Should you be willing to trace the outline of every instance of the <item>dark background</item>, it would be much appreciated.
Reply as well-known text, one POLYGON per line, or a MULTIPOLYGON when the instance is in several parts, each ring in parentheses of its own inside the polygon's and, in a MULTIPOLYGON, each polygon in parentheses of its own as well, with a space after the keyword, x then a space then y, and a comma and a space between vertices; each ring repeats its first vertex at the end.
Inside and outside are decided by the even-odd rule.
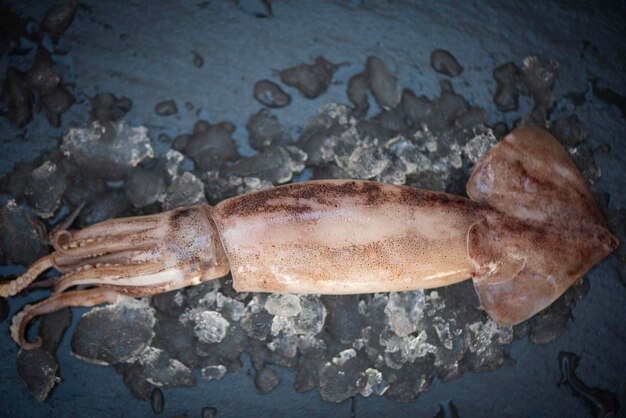
MULTIPOLYGON (((321 56, 342 65, 327 93, 314 100, 305 99, 292 89, 293 104, 272 111, 291 130, 301 126, 322 104, 333 102, 348 103, 345 94, 347 78, 362 69, 368 55, 377 55, 386 61, 404 86, 431 97, 438 93, 440 77, 429 65, 430 52, 438 47, 449 50, 466 69, 453 83, 456 92, 489 112, 489 122, 505 120, 510 124, 530 109, 531 101, 522 101, 519 111, 502 115, 491 101, 495 87, 491 69, 510 60, 519 64, 528 54, 559 62, 556 98, 573 91, 590 91, 592 78, 623 96, 626 92, 623 75, 626 55, 623 6, 609 2, 411 2, 307 1, 285 0, 272 2, 273 18, 256 18, 247 5, 229 1, 197 1, 173 2, 81 0, 74 23, 59 39, 58 49, 67 53, 53 57, 77 103, 63 116, 60 128, 52 128, 40 112, 24 130, 12 126, 6 118, 0 118, 0 177, 9 173, 18 160, 31 160, 42 151, 56 147, 60 137, 68 128, 89 123, 89 97, 106 90, 133 99, 133 109, 124 119, 130 124, 147 126, 157 153, 169 147, 156 139, 161 132, 172 137, 190 130, 195 120, 230 121, 238 127, 234 135, 244 156, 253 152, 246 142, 245 121, 262 106, 251 96, 255 81, 266 78, 277 81, 276 71, 321 56), (172 98, 178 103, 178 116, 163 117, 154 113, 154 104, 172 98), (204 67, 194 67, 192 50, 205 57, 204 67), (183 103, 191 102, 196 109, 187 112, 183 103)), ((354 416, 435 416, 439 403, 452 398, 462 417, 515 417, 590 416, 589 408, 565 388, 556 386, 560 376, 557 353, 570 350, 582 357, 578 375, 586 384, 611 390, 620 399, 622 415, 626 409, 626 289, 617 274, 614 255, 589 272, 590 291, 576 306, 566 331, 550 344, 538 347, 525 339, 512 343, 509 354, 517 363, 486 374, 470 373, 450 383, 435 382, 414 403, 398 404, 383 398, 357 398, 354 416)), ((58 352, 62 381, 44 404, 35 401, 17 375, 15 361, 17 349, 8 334, 9 319, 0 323, 0 415, 16 416, 152 416, 149 403, 136 400, 112 368, 90 365, 71 356, 67 334, 58 352)), ((213 382, 199 381, 193 389, 165 389, 165 417, 181 413, 197 416, 205 405, 217 408, 219 416, 352 416, 350 400, 337 405, 322 401, 317 390, 298 395, 293 389, 294 374, 277 367, 282 383, 268 395, 259 395, 250 376, 250 361, 245 357, 242 371, 213 382)), ((621 110, 588 93, 586 102, 574 111, 590 131, 589 146, 608 144, 612 152, 595 156, 603 175, 594 186, 610 194, 609 208, 626 206, 626 168, 625 121, 621 110)), ((51 1, 4 1, 7 6, 21 16, 39 23, 51 1)), ((44 292, 11 299, 9 316, 30 300, 42 299, 44 292)), ((0 63, 0 74, 5 74, 10 59, 5 54, 0 63)), ((11 65, 20 65, 19 58, 11 58, 11 65)), ((557 104, 556 112, 567 110, 557 104)), ((33 56, 24 57, 24 66, 33 56)))

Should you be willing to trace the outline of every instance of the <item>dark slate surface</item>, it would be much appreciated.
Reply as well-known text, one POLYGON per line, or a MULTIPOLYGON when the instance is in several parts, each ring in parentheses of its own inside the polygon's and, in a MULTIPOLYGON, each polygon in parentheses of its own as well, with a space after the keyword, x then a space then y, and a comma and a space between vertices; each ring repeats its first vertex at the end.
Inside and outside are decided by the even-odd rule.
MULTIPOLYGON (((85 125, 89 117, 88 97, 106 91, 133 99, 133 107, 124 120, 149 127, 157 152, 167 148, 156 139, 161 132, 173 136, 189 131, 198 117, 214 122, 229 120, 237 125, 235 135, 242 153, 252 153, 246 142, 245 121, 261 107, 252 94, 254 83, 263 78, 278 81, 274 71, 311 60, 320 53, 333 62, 348 62, 335 74, 335 83, 319 98, 309 101, 290 88, 284 90, 293 96, 290 106, 272 111, 290 128, 301 126, 322 104, 333 101, 347 103, 345 89, 348 78, 362 69, 368 54, 381 56, 399 77, 402 85, 431 97, 439 91, 438 79, 446 78, 430 69, 430 51, 439 48, 448 49, 466 69, 453 82, 455 89, 470 101, 488 110, 491 123, 503 118, 491 100, 495 86, 491 69, 510 60, 519 63, 531 53, 560 63, 555 96, 560 97, 571 91, 590 91, 593 77, 620 95, 626 94, 623 72, 626 56, 623 27, 624 11, 610 2, 535 2, 522 6, 507 3, 471 2, 394 3, 347 1, 274 1, 272 18, 259 18, 236 7, 235 2, 142 2, 81 0, 77 18, 56 46, 64 54, 53 56, 78 102, 64 115, 59 129, 50 126, 41 111, 26 129, 17 129, 0 117, 0 177, 11 171, 15 161, 32 159, 39 152, 56 146, 58 139, 68 127, 85 125), (179 114, 166 117, 154 113, 155 104, 171 98, 177 102, 179 114), (203 67, 194 66, 194 51, 205 59, 203 67), (191 101, 196 109, 188 112, 183 103, 191 101)), ((557 340, 544 346, 534 346, 525 339, 511 344, 510 354, 517 364, 488 373, 464 375, 461 379, 444 384, 437 381, 413 403, 399 404, 383 398, 357 398, 355 407, 348 401, 336 405, 322 401, 317 390, 298 395, 293 389, 294 374, 277 367, 282 383, 268 395, 257 394, 250 372, 250 362, 245 357, 243 370, 216 382, 200 382, 194 389, 164 389, 166 417, 184 412, 197 417, 204 406, 216 407, 220 417, 265 416, 436 416, 438 403, 452 398, 462 417, 507 416, 549 417, 554 416, 586 417, 591 414, 583 402, 555 383, 559 380, 558 352, 571 350, 582 358, 577 374, 585 383, 613 391, 626 411, 626 288, 617 275, 613 256, 589 272, 590 292, 573 310, 573 320, 557 340)), ((153 416, 149 402, 136 400, 111 368, 87 364, 71 356, 67 334, 58 350, 61 382, 46 403, 36 402, 16 373, 16 347, 8 335, 9 319, 0 323, 0 393, 0 416, 153 416)), ((591 133, 589 140, 592 145, 609 144, 612 152, 596 156, 603 177, 595 185, 610 194, 610 208, 626 205, 626 130, 621 110, 590 94, 576 112, 591 133)), ((39 23, 50 2, 6 1, 11 9, 39 23)), ((10 316, 29 300, 42 299, 44 292, 10 300, 10 316)), ((522 100, 520 112, 504 115, 509 124, 527 110, 531 102, 522 100)), ((0 74, 5 74, 9 58, 0 59, 0 74)), ((558 103, 556 112, 566 112, 567 103, 558 103)), ((75 310, 73 325, 84 310, 75 310)), ((26 69, 32 57, 21 58, 26 69)), ((21 60, 12 58, 13 66, 21 60)))

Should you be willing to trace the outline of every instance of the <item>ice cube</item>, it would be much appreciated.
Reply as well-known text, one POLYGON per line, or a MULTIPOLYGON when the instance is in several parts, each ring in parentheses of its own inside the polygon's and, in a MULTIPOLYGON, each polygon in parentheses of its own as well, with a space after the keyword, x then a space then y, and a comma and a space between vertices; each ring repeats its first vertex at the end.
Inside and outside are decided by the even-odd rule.
POLYGON ((227 372, 226 366, 220 365, 212 365, 203 368, 200 370, 202 377, 206 380, 219 380, 224 377, 227 372))
POLYGON ((446 349, 451 350, 453 347, 453 336, 450 329, 450 324, 446 322, 440 317, 434 317, 433 320, 433 326, 441 343, 446 349))
POLYGON ((49 252, 47 243, 41 237, 36 226, 29 217, 28 213, 18 205, 15 200, 11 200, 0 208, 0 228, 3 232, 0 235, 0 245, 6 258, 14 263, 18 264, 29 265, 49 252))
POLYGON ((481 129, 474 129, 474 137, 467 142, 463 149, 463 153, 468 159, 473 164, 477 163, 480 158, 498 142, 493 132, 490 128, 484 127, 481 129))
POLYGON ((475 371, 487 371, 494 370, 501 366, 507 358, 506 354, 503 349, 503 345, 508 344, 513 340, 513 331, 511 327, 499 327, 492 319, 487 319, 486 322, 478 321, 469 325, 468 327, 470 334, 471 341, 468 348, 468 359, 471 369, 475 371))
POLYGON ((41 402, 45 400, 56 383, 61 380, 57 377, 58 363, 54 356, 42 348, 38 348, 33 350, 20 350, 18 354, 17 363, 17 371, 31 393, 41 402))
POLYGON ((270 314, 288 317, 295 316, 301 312, 300 299, 297 295, 291 294, 270 294, 265 304, 265 308, 270 314))
POLYGON ((200 341, 207 343, 218 343, 222 341, 226 335, 230 324, 219 312, 213 311, 207 311, 200 309, 192 309, 181 315, 180 320, 185 324, 192 323, 194 327, 194 332, 200 341))
POLYGON ((423 316, 425 303, 425 296, 423 290, 415 290, 417 291, 397 292, 390 293, 388 302, 385 308, 385 312, 392 330, 400 337, 404 337, 418 330, 419 328, 419 322, 423 316))
POLYGON ((155 312, 147 300, 138 300, 131 298, 122 298, 117 303, 103 307, 94 308, 81 317, 71 339, 72 354, 88 362, 106 365, 133 361, 152 340, 154 336, 155 312))
POLYGON ((365 397, 369 397, 373 394, 377 396, 382 396, 386 392, 389 387, 388 382, 384 379, 383 375, 379 370, 372 368, 367 368, 364 373, 367 380, 364 386, 360 391, 361 395, 365 397))
POLYGON ((264 340, 268 335, 271 328, 273 316, 266 311, 263 307, 263 302, 259 296, 260 295, 255 295, 248 304, 245 309, 241 319, 241 326, 250 337, 260 340, 264 340))
POLYGON ((203 182, 190 172, 186 172, 174 180, 167 189, 163 203, 163 209, 168 210, 178 207, 206 203, 203 182))
POLYGON ((171 149, 166 152, 163 163, 165 170, 172 180, 176 179, 178 177, 179 165, 184 161, 184 156, 181 152, 171 149))
POLYGON ((354 349, 348 349, 341 352, 330 361, 325 364, 320 373, 320 393, 323 399, 330 402, 340 402, 353 396, 360 392, 366 386, 367 378, 364 373, 366 366, 364 355, 358 355, 354 349))
POLYGON ((141 353, 136 362, 143 366, 142 375, 146 380, 154 385, 161 387, 191 387, 195 385, 195 380, 190 369, 178 360, 173 358, 167 351, 153 347, 147 346, 141 353))
POLYGON ((43 164, 33 170, 26 183, 24 193, 29 204, 37 213, 41 217, 46 219, 52 217, 60 206, 62 197, 68 185, 68 181, 64 170, 52 161, 45 161, 43 164))
POLYGON ((307 334, 317 335, 323 328, 326 316, 326 309, 318 295, 299 295, 301 311, 297 315, 289 317, 279 316, 275 316, 272 323, 271 331, 273 335, 277 335, 282 331, 288 334, 296 334, 300 335, 307 334))
POLYGON ((295 335, 288 335, 281 333, 278 337, 274 338, 271 342, 267 344, 267 348, 271 351, 279 354, 286 357, 290 358, 294 358, 297 354, 298 342, 298 337, 295 335))
POLYGON ((121 180, 130 173, 133 168, 146 159, 154 157, 154 153, 149 140, 147 128, 143 127, 131 127, 121 122, 116 122, 101 123, 95 120, 91 125, 85 128, 73 128, 68 131, 63 138, 61 148, 64 154, 78 165, 82 173, 86 173, 107 180, 121 180))

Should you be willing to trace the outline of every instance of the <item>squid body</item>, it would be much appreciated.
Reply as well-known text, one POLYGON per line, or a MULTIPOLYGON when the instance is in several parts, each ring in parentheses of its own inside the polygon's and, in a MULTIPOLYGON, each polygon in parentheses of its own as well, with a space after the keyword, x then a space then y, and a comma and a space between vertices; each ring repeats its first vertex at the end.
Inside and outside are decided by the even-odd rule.
POLYGON ((506 326, 519 323, 551 304, 589 269, 614 250, 619 242, 609 231, 584 180, 563 147, 546 131, 533 125, 521 125, 482 157, 476 166, 466 187, 469 198, 412 188, 357 180, 325 180, 291 184, 228 199, 213 207, 204 205, 180 208, 155 215, 110 220, 76 231, 59 230, 51 236, 54 252, 34 263, 24 275, 0 285, 0 295, 7 297, 19 293, 50 267, 60 272, 50 297, 21 311, 14 317, 11 330, 14 340, 25 350, 39 346, 40 340, 28 341, 25 336, 27 324, 35 317, 68 306, 87 306, 116 301, 120 295, 143 297, 212 280, 231 273, 236 291, 335 294, 366 293, 440 287, 471 278, 483 308, 495 321, 506 326))

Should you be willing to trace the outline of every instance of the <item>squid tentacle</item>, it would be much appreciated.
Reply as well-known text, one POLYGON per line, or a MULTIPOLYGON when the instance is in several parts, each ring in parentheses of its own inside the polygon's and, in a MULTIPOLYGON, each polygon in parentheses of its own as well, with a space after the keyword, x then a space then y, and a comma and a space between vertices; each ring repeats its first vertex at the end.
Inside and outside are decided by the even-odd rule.
POLYGON ((155 274, 159 269, 159 264, 152 262, 146 263, 114 263, 103 263, 87 264, 60 277, 55 283, 52 294, 58 294, 73 286, 80 285, 114 285, 120 282, 127 286, 134 286, 130 283, 126 284, 124 278, 131 274, 134 276, 155 274))
POLYGON ((140 217, 112 219, 101 222, 79 230, 72 231, 72 237, 75 242, 97 240, 98 238, 111 237, 119 238, 121 236, 137 233, 149 230, 155 227, 160 223, 160 219, 158 215, 148 215, 140 217))
POLYGON ((67 232, 67 231, 76 219, 86 204, 85 202, 81 202, 70 214, 57 225, 52 229, 48 235, 48 240, 52 245, 54 239, 58 232, 63 231, 67 232))
POLYGON ((122 295, 114 290, 101 287, 84 290, 80 290, 54 295, 40 302, 33 305, 26 305, 23 310, 14 316, 10 330, 12 338, 19 344, 21 348, 28 350, 38 348, 42 342, 41 337, 37 336, 33 342, 28 341, 26 337, 26 331, 29 324, 35 317, 56 311, 66 307, 74 307, 79 306, 90 307, 104 303, 113 303, 122 295))
POLYGON ((65 230, 58 233, 59 237, 55 237, 54 242, 56 251, 62 254, 54 260, 61 266, 63 263, 64 257, 72 259, 89 258, 103 254, 133 249, 140 249, 148 247, 156 243, 156 239, 152 237, 136 236, 137 233, 144 233, 152 228, 145 228, 138 230, 132 230, 123 235, 122 234, 114 235, 110 234, 104 235, 98 235, 85 238, 79 238, 77 233, 71 233, 65 230), (66 240, 61 239, 68 236, 66 240))
POLYGON ((41 258, 31 265, 27 271, 18 277, 8 282, 0 284, 0 297, 6 297, 13 296, 15 295, 35 281, 40 274, 55 266, 51 254, 41 258))
POLYGON ((75 258, 69 255, 60 255, 55 257, 55 268, 62 273, 67 274, 95 267, 108 265, 137 264, 141 262, 140 258, 144 250, 139 249, 127 250, 121 249, 119 252, 97 253, 89 257, 82 258, 75 258))
POLYGON ((131 221, 120 219, 116 219, 103 222, 78 231, 70 231, 66 229, 74 220, 82 208, 82 204, 49 235, 49 240, 55 251, 41 258, 31 265, 27 271, 11 281, 0 283, 0 297, 8 297, 13 296, 26 288, 34 282, 40 274, 53 267, 63 273, 69 273, 87 264, 128 263, 132 255, 129 251, 141 251, 155 245, 157 241, 154 237, 137 235, 149 231, 158 225, 159 220, 158 216, 152 215, 136 218, 131 221))

